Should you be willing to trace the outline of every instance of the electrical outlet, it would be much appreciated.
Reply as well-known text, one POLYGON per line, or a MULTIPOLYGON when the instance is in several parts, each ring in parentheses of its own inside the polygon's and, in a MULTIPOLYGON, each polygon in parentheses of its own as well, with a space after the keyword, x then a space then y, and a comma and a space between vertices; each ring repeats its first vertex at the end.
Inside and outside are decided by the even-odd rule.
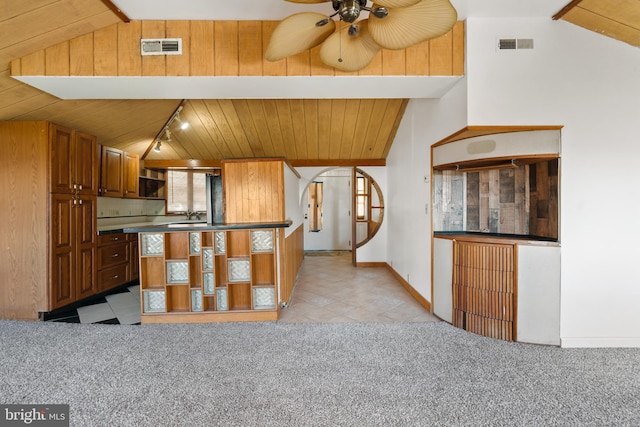
POLYGON ((424 177, 424 183, 429 183, 429 178, 426 174, 424 177))

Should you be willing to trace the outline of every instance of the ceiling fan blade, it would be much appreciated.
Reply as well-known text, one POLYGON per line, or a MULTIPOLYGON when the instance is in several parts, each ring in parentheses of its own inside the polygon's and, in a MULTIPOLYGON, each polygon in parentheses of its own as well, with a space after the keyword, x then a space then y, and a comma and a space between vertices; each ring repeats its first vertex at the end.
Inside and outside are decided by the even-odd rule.
POLYGON ((390 8, 406 7, 411 6, 419 2, 421 0, 380 0, 375 2, 377 4, 376 5, 385 7, 390 8))
POLYGON ((369 18, 369 31, 373 39, 382 47, 388 49, 403 49, 426 40, 438 37, 448 32, 453 26, 457 19, 457 12, 448 0, 422 0, 413 6, 390 9, 387 17, 379 18, 371 14, 369 18))
POLYGON ((368 20, 363 20, 356 23, 358 30, 357 34, 353 35, 349 34, 350 25, 332 35, 322 44, 320 51, 320 58, 325 64, 346 72, 352 72, 357 71, 365 67, 370 63, 381 48, 372 38, 368 30, 368 20))
POLYGON ((269 61, 277 61, 292 55, 299 53, 316 46, 321 43, 335 31, 335 22, 326 15, 314 12, 301 12, 290 16, 281 21, 272 33, 268 48, 265 53, 265 59, 269 61), (327 20, 325 24, 320 26, 316 25, 319 21, 327 20))
POLYGON ((321 3, 326 2, 333 1, 331 0, 286 0, 286 1, 294 3, 311 4, 321 3))

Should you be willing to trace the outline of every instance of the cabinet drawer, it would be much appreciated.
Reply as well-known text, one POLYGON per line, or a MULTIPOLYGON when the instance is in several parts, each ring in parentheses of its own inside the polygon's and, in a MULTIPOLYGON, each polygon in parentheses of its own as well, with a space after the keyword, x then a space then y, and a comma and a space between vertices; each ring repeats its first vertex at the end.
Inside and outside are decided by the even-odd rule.
POLYGON ((97 266, 98 270, 118 264, 129 262, 129 242, 123 241, 122 243, 105 246, 98 246, 98 262, 97 266))
POLYGON ((111 234, 103 234, 98 236, 97 244, 100 246, 117 243, 119 242, 123 242, 127 240, 126 234, 124 233, 113 233, 111 234))
POLYGON ((125 283, 127 282, 127 272, 128 264, 122 264, 107 268, 106 268, 98 272, 98 287, 100 292, 107 290, 125 283))

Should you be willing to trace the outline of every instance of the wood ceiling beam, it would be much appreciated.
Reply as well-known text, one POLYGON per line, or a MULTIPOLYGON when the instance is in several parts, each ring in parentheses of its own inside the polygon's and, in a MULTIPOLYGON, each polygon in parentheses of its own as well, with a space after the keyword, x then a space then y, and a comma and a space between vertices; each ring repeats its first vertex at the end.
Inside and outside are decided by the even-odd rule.
POLYGON ((551 18, 554 20, 558 20, 560 19, 571 10, 577 6, 583 0, 573 0, 569 3, 562 9, 551 18))
POLYGON ((103 3, 120 18, 123 22, 128 23, 130 22, 130 18, 126 15, 110 0, 102 0, 103 3))

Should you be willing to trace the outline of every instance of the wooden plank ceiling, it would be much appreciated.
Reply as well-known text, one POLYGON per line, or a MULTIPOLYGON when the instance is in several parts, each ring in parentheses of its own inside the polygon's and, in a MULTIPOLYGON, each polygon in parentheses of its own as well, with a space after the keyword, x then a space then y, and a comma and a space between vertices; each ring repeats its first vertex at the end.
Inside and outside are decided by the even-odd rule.
MULTIPOLYGON (((182 100, 62 100, 10 78, 9 65, 12 60, 119 22, 119 18, 99 0, 32 0, 28 1, 3 1, 0 16, 0 120, 47 120, 95 134, 100 143, 143 155, 148 152, 148 159, 212 159, 243 156, 285 156, 301 164, 311 164, 319 159, 326 159, 359 162, 363 159, 385 160, 407 102, 399 99, 307 100, 189 100, 180 116, 192 124, 187 131, 173 129, 173 142, 163 144, 160 154, 150 151, 155 137, 180 104, 182 100)), ((583 0, 571 3, 572 7, 563 15, 563 19, 640 47, 640 0, 583 0)))

